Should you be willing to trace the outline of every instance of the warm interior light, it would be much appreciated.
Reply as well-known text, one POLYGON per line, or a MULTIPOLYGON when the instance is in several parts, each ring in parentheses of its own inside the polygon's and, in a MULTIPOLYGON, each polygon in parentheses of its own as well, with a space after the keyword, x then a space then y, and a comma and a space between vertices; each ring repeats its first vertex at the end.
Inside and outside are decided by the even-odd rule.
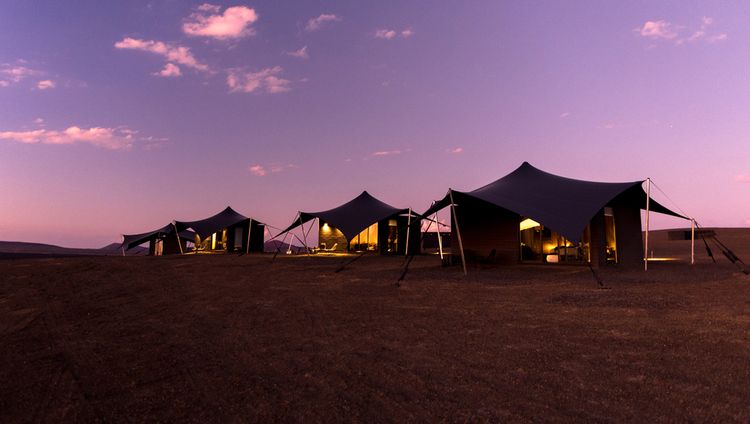
POLYGON ((526 230, 532 228, 541 226, 541 224, 529 218, 527 218, 520 222, 520 231, 526 230))
POLYGON ((331 231, 331 230, 330 226, 326 223, 324 223, 322 227, 322 231, 327 233, 331 231))

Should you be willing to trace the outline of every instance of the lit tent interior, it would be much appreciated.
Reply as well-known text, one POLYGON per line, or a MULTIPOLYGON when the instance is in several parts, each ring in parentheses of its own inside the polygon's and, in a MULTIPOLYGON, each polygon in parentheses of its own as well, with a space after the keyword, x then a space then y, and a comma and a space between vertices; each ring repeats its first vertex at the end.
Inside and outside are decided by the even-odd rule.
POLYGON ((192 229, 196 234, 195 240, 196 252, 214 252, 220 251, 233 252, 263 252, 265 226, 261 223, 238 213, 228 206, 226 209, 210 217, 195 221, 176 221, 175 225, 179 230, 192 229))
POLYGON ((444 198, 436 202, 422 216, 429 216, 446 207, 451 206, 451 226, 463 261, 472 260, 511 264, 516 263, 586 263, 596 266, 614 263, 633 265, 643 263, 644 254, 640 211, 644 209, 685 219, 689 219, 666 208, 649 197, 641 185, 648 180, 617 183, 587 181, 568 178, 545 172, 525 162, 509 174, 476 190, 465 192, 450 189, 444 198))
POLYGON ((304 224, 317 219, 319 246, 312 250, 317 251, 339 252, 356 251, 363 252, 370 251, 385 254, 418 253, 421 219, 408 208, 397 208, 383 202, 369 194, 366 190, 350 201, 332 209, 319 212, 299 212, 292 224, 275 237, 284 235, 295 228, 302 226, 303 242, 307 245, 307 236, 312 226, 305 230, 304 224), (405 240, 409 240, 408 248, 405 240))

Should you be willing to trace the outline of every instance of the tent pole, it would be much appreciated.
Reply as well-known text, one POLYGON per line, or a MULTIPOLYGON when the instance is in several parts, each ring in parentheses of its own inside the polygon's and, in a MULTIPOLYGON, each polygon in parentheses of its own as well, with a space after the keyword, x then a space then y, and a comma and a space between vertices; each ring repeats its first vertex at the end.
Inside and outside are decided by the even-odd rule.
POLYGON ((645 237, 645 241, 644 270, 648 270, 648 259, 649 253, 648 255, 649 243, 649 228, 650 206, 650 194, 651 182, 650 178, 647 178, 647 190, 646 209, 645 222, 646 226, 645 237))
POLYGON ((301 211, 298 211, 298 216, 300 224, 300 225, 302 228, 302 234, 304 239, 303 242, 307 251, 308 255, 310 252, 310 250, 307 244, 307 238, 305 232, 304 226, 301 215, 301 211))
POLYGON ((121 247, 122 252, 122 256, 125 256, 125 251, 124 247, 121 247))
POLYGON ((454 201, 452 193, 452 189, 449 189, 449 194, 450 198, 453 217, 455 221, 456 225, 456 232, 459 244, 459 247, 461 256, 462 264, 464 275, 467 275, 467 271, 465 257, 464 252, 461 235, 458 223, 458 218, 456 214, 456 210, 454 201))
POLYGON ((695 219, 691 218, 691 265, 695 265, 695 219))
POLYGON ((435 220, 437 229, 437 233, 439 249, 439 253, 441 261, 441 265, 444 258, 442 239, 440 229, 440 224, 438 215, 438 211, 436 211, 435 214, 435 220))
POLYGON ((410 207, 408 210, 407 228, 406 237, 405 256, 409 257, 408 256, 409 244, 410 240, 410 236, 411 216, 412 211, 410 207))
POLYGON ((247 243, 246 244, 246 254, 249 254, 250 248, 250 243, 252 224, 252 220, 250 217, 248 220, 248 221, 247 243))
POLYGON ((183 255, 184 253, 179 235, 179 233, 175 222, 172 223, 175 230, 175 232, 177 239, 178 245, 180 250, 180 254, 183 255))

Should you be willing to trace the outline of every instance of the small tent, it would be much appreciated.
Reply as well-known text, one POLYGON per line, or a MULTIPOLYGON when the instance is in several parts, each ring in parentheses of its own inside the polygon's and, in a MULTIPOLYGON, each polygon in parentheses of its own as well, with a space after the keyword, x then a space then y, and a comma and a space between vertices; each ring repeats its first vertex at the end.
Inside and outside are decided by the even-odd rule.
POLYGON ((195 240, 195 232, 185 230, 178 233, 175 230, 175 225, 170 223, 158 229, 144 233, 137 234, 123 235, 123 241, 120 247, 126 251, 147 242, 149 243, 149 255, 156 255, 179 254, 187 250, 187 242, 195 240))
POLYGON ((421 220, 418 215, 413 213, 410 208, 397 208, 385 203, 370 195, 367 191, 363 191, 360 195, 350 201, 332 209, 318 212, 300 212, 292 224, 278 235, 283 234, 299 226, 303 226, 307 222, 318 219, 319 249, 327 251, 343 252, 352 251, 371 251, 383 254, 396 254, 415 253, 419 252, 421 220), (409 241, 407 249, 407 238, 409 241))
POLYGON ((175 225, 181 230, 191 228, 196 234, 195 240, 196 250, 200 251, 255 252, 263 252, 263 247, 265 226, 261 223, 238 213, 229 206, 222 211, 210 217, 195 221, 176 221, 175 225))
POLYGON ((463 192, 452 190, 423 214, 427 216, 447 206, 451 206, 451 224, 456 236, 454 247, 459 247, 469 259, 485 260, 503 263, 533 262, 544 263, 589 263, 596 265, 611 263, 641 264, 644 258, 641 231, 640 210, 646 208, 648 199, 650 211, 687 219, 649 198, 641 186, 645 180, 617 183, 587 181, 567 178, 542 171, 526 162, 506 176, 473 191, 463 192))

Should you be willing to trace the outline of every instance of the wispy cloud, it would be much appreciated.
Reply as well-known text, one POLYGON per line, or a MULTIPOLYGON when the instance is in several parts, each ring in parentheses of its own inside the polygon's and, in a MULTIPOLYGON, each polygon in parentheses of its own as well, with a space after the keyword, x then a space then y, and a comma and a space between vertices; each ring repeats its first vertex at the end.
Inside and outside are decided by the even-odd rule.
POLYGON ((298 166, 294 164, 290 163, 285 164, 279 163, 272 163, 267 165, 257 164, 251 165, 248 169, 251 174, 261 177, 266 176, 270 173, 280 173, 292 169, 298 168, 298 166))
POLYGON ((750 175, 746 174, 735 175, 735 181, 741 183, 750 183, 750 175))
POLYGON ((725 33, 712 31, 711 27, 715 23, 712 17, 703 17, 699 28, 691 30, 684 26, 674 24, 664 20, 647 21, 641 26, 633 30, 642 37, 655 41, 664 41, 679 45, 692 42, 703 41, 708 43, 712 43, 726 40, 729 36, 725 33))
POLYGON ((54 81, 47 79, 48 80, 44 80, 38 81, 36 87, 40 90, 45 90, 55 88, 56 84, 54 81))
POLYGON ((182 75, 181 70, 178 66, 171 63, 166 63, 164 68, 160 71, 154 73, 154 75, 164 77, 178 77, 182 75))
POLYGON ((265 167, 259 164, 256 164, 249 167, 249 172, 252 174, 256 176, 266 176, 267 174, 265 167))
POLYGON ((400 150, 388 150, 386 151, 377 151, 372 153, 371 156, 377 157, 388 156, 399 155, 403 152, 400 150))
POLYGON ((643 26, 637 29, 641 36, 654 39, 666 39, 670 40, 677 37, 677 33, 672 23, 662 20, 657 21, 646 21, 643 26))
POLYGON ((286 55, 297 58, 304 59, 308 59, 309 57, 308 48, 307 46, 303 46, 303 47, 297 50, 289 52, 285 52, 286 55))
POLYGON ((392 29, 377 29, 374 34, 375 38, 390 40, 394 39, 398 37, 407 38, 411 37, 414 33, 411 28, 407 28, 400 31, 392 29))
POLYGON ((208 71, 210 67, 199 62, 193 55, 188 47, 171 45, 160 41, 139 39, 127 37, 113 45, 118 49, 135 50, 149 52, 163 57, 167 62, 179 64, 200 71, 208 71))
POLYGON ((560 114, 559 117, 564 119, 565 118, 569 117, 572 114, 569 112, 564 112, 560 114))
POLYGON ((97 127, 83 128, 76 126, 71 126, 66 129, 61 131, 41 129, 26 131, 6 131, 0 132, 0 139, 27 144, 52 144, 57 145, 90 144, 95 146, 113 150, 130 150, 136 140, 135 136, 136 132, 125 128, 109 128, 97 127))
POLYGON ((343 18, 334 14, 325 14, 325 13, 314 18, 308 19, 305 29, 310 32, 319 30, 324 26, 329 23, 341 21, 343 18))
POLYGON ((190 15, 183 24, 182 28, 184 33, 193 36, 209 37, 221 40, 245 37, 245 36, 254 35, 255 32, 251 25, 258 20, 258 15, 254 9, 244 6, 237 6, 229 7, 222 13, 220 13, 221 7, 207 3, 197 7, 197 11, 190 15))
POLYGON ((0 87, 7 87, 14 84, 17 84, 29 78, 39 76, 45 73, 36 69, 29 68, 24 60, 20 60, 15 63, 6 63, 0 64, 0 87))
POLYGON ((451 154, 462 154, 464 151, 465 150, 461 147, 457 147, 453 148, 447 149, 447 152, 451 154))
POLYGON ((291 90, 291 81, 280 77, 283 72, 283 68, 277 66, 272 68, 268 68, 255 72, 250 72, 237 69, 231 69, 228 71, 227 82, 231 92, 242 92, 246 93, 261 92, 265 92, 273 94, 286 92, 291 90))

